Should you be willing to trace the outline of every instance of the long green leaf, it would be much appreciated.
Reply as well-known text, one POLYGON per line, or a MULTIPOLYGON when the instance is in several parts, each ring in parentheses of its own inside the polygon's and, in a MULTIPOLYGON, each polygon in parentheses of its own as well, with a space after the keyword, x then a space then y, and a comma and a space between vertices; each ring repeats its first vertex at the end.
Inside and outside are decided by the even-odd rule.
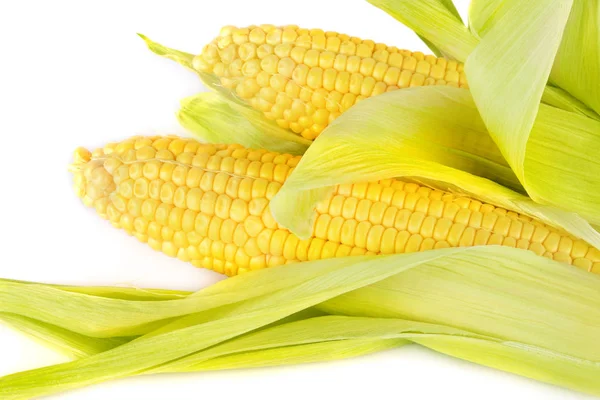
MULTIPOLYGON (((507 186, 517 186, 515 179, 487 134, 484 125, 468 92, 460 89, 444 87, 425 87, 392 92, 369 99, 354 106, 330 125, 310 147, 295 170, 272 200, 270 206, 277 221, 301 237, 308 237, 312 232, 316 204, 337 184, 375 181, 398 177, 420 178, 442 189, 472 196, 483 201, 540 219, 549 224, 562 228, 600 248, 600 235, 581 216, 564 210, 577 211, 590 218, 600 215, 600 203, 594 201, 598 192, 599 181, 595 178, 600 171, 600 160, 582 159, 573 163, 578 166, 586 162, 587 168, 574 170, 563 164, 554 164, 554 153, 541 147, 539 151, 533 151, 527 161, 536 183, 554 179, 558 182, 539 194, 547 203, 562 206, 561 208, 536 203, 529 198, 494 182, 497 181, 507 186), (566 194, 557 193, 557 188, 568 183, 572 185, 566 194), (581 204, 572 199, 577 195, 581 204), (375 112, 379 118, 370 118, 375 112), (546 154, 545 160, 539 154, 546 154)), ((565 134, 561 129, 579 129, 580 140, 562 145, 560 160, 584 151, 597 143, 592 129, 588 127, 592 120, 573 122, 566 113, 545 105, 540 122, 532 134, 539 139, 530 145, 535 149, 539 141, 543 147, 544 137, 565 134), (562 123, 548 131, 547 126, 559 118, 566 118, 562 123)))
POLYGON ((409 343, 403 339, 348 339, 344 340, 328 341, 274 348, 270 348, 249 352, 243 352, 214 358, 194 365, 192 370, 183 372, 189 372, 223 370, 244 368, 271 367, 276 366, 329 361, 350 358, 399 347, 409 343))
POLYGON ((77 358, 83 357, 103 352, 119 346, 131 340, 131 338, 95 338, 75 333, 71 331, 42 322, 18 315, 5 313, 0 313, 0 321, 6 324, 16 330, 27 335, 40 343, 48 346, 70 357, 77 358))
POLYGON ((469 4, 469 26, 472 33, 480 39, 481 37, 485 36, 490 29, 494 26, 497 21, 502 19, 503 15, 507 10, 505 7, 506 3, 505 0, 471 0, 469 4))
POLYGON ((542 98, 543 103, 557 108, 591 118, 600 122, 600 115, 580 101, 562 89, 551 85, 547 85, 542 98))
POLYGON ((277 127, 254 109, 226 99, 223 95, 213 92, 204 92, 182 100, 177 116, 179 123, 202 141, 211 143, 240 144, 247 148, 264 149, 277 152, 295 154, 303 154, 310 144, 309 141, 290 131, 277 127))
MULTIPOLYGON (((414 268, 433 259, 470 250, 466 249, 445 249, 440 251, 404 255, 400 263, 389 263, 379 257, 367 256, 349 257, 285 266, 266 270, 266 275, 279 275, 275 271, 284 271, 290 280, 296 281, 296 285, 236 304, 211 312, 211 319, 204 323, 131 342, 109 351, 72 362, 7 376, 0 379, 0 397, 9 400, 44 395, 113 379, 129 376, 191 354, 261 327, 342 294, 374 283, 410 268, 414 268), (307 264, 322 272, 318 276, 311 277, 305 273, 307 264)), ((259 271, 238 276, 238 282, 246 281, 240 285, 264 285, 264 273, 259 271)), ((34 297, 29 303, 40 303, 34 297)))
POLYGON ((340 296, 319 306, 329 313, 359 316, 412 319, 456 328, 505 341, 504 345, 463 345, 440 342, 435 339, 417 342, 449 354, 556 384, 600 395, 600 382, 597 378, 600 365, 600 347, 596 344, 600 329, 600 277, 524 252, 509 250, 505 252, 499 247, 488 247, 479 251, 461 255, 460 262, 451 262, 447 259, 434 260, 425 266, 410 270, 375 284, 340 296))
MULTIPOLYGON (((0 321, 42 343, 72 358, 81 358, 102 352, 119 346, 133 339, 135 337, 116 337, 100 338, 87 336, 44 322, 20 315, 8 313, 0 313, 0 321)), ((144 301, 178 299, 184 298, 191 294, 190 292, 177 291, 173 290, 120 287, 67 286, 63 285, 43 285, 68 292, 86 294, 92 296, 135 301, 144 301)), ((17 285, 40 285, 31 282, 11 280, 3 280, 17 285)))
POLYGON ((225 306, 260 297, 275 291, 286 289, 298 285, 301 279, 313 279, 340 267, 337 263, 302 265, 303 277, 291 275, 284 269, 276 269, 266 272, 258 271, 252 275, 256 278, 250 281, 240 276, 221 281, 200 291, 181 298, 179 294, 173 299, 151 301, 135 299, 128 299, 120 288, 109 289, 95 288, 63 288, 59 286, 28 283, 0 279, 0 312, 16 314, 63 328, 83 335, 96 337, 133 336, 146 334, 167 325, 177 318, 193 313, 205 312, 210 316, 214 309, 217 314, 225 306), (102 297, 108 293, 112 297, 102 297))
MULTIPOLYGON (((553 84, 569 92, 571 97, 575 100, 574 108, 584 111, 585 115, 597 119, 600 108, 600 3, 596 0, 574 0, 571 12, 564 31, 561 44, 554 61, 550 79, 553 84), (595 112, 588 107, 595 108, 595 112)), ((478 37, 483 37, 495 25, 502 20, 507 10, 504 0, 472 0, 470 7, 469 17, 472 32, 478 37)), ((545 94, 543 101, 548 105, 557 100, 551 91, 545 94)), ((568 111, 579 111, 575 109, 560 107, 568 111)))
POLYGON ((439 0, 441 4, 443 4, 450 12, 452 14, 456 17, 458 21, 463 22, 461 17, 453 1, 454 0, 439 0))
POLYGON ((568 356, 557 352, 512 341, 500 342, 474 339, 467 337, 430 337, 422 339, 415 337, 414 342, 448 355, 516 374, 544 382, 595 395, 600 395, 600 390, 597 377, 600 372, 600 363, 588 361, 587 359, 568 356))
POLYGON ((600 156, 600 121, 547 106, 542 105, 537 119, 530 136, 524 167, 530 196, 538 202, 555 205, 576 212, 595 225, 600 225, 600 156))
MULTIPOLYGON (((452 58, 451 56, 446 54, 435 46, 432 42, 423 36, 419 35, 419 37, 428 47, 436 56, 440 57, 447 56, 450 58, 452 58)), ((448 11, 452 14, 462 23, 462 19, 452 0, 439 0, 442 5, 445 6, 448 11)))
MULTIPOLYGON (((185 298, 193 292, 176 290, 160 289, 153 289, 134 287, 112 286, 81 286, 53 284, 43 283, 44 286, 62 290, 64 291, 108 298, 130 300, 168 300, 185 298)), ((0 279, 0 282, 27 285, 39 285, 41 283, 18 280, 4 279, 0 279)))
POLYGON ((475 50, 468 57, 465 66, 471 92, 487 128, 521 182, 527 187, 524 168, 525 156, 529 135, 535 121, 540 103, 562 36, 569 14, 573 0, 554 0, 550 1, 534 0, 525 2, 518 0, 505 0, 502 4, 501 18, 491 27, 475 50))
MULTIPOLYGON (((332 355, 314 353, 318 349, 327 352, 326 341, 407 339, 461 358, 566 387, 600 395, 600 348, 594 345, 600 332, 600 278, 557 262, 537 256, 527 251, 496 246, 468 248, 436 250, 418 253, 387 256, 355 257, 305 263, 266 270, 266 275, 281 269, 299 285, 227 307, 208 321, 157 335, 150 335, 97 355, 73 362, 20 373, 0 378, 0 394, 3 399, 18 399, 47 394, 135 374, 216 369, 286 364, 288 355, 299 361, 327 360, 345 354, 354 355, 349 342, 332 348, 332 355), (322 317, 290 322, 251 333, 259 328, 316 304, 326 312, 365 318, 322 317), (306 279, 302 266, 336 264, 336 268, 317 277, 306 279)), ((258 272, 241 276, 248 284, 256 283, 258 272)), ((365 343, 367 353, 384 343, 365 343)))
POLYGON ((193 54, 169 48, 151 40, 146 36, 138 32, 138 35, 146 44, 151 51, 156 54, 172 60, 185 67, 195 72, 192 65, 194 56, 193 54))
POLYGON ((565 30, 560 48, 556 57, 550 78, 552 82, 564 89, 600 114, 600 0, 574 0, 572 11, 565 30))
POLYGON ((332 316, 307 320, 244 336, 158 369, 148 373, 195 371, 238 368, 260 367, 292 363, 322 361, 340 358, 340 352, 344 357, 360 355, 369 352, 401 345, 411 341, 443 353, 539 380, 595 394, 599 393, 600 388, 597 378, 600 368, 600 363, 579 357, 572 357, 536 346, 479 335, 445 326, 419 323, 400 319, 359 318, 332 316), (191 358, 199 362, 191 365, 191 358))
MULTIPOLYGON (((351 340, 360 340, 377 341, 387 339, 395 339, 396 346, 407 342, 402 334, 410 331, 439 332, 439 328, 426 324, 395 319, 353 318, 338 316, 322 316, 278 325, 272 328, 257 331, 223 343, 206 350, 172 362, 146 372, 148 373, 179 372, 188 372, 208 369, 212 360, 222 357, 227 357, 231 360, 235 355, 240 356, 249 361, 253 358, 257 358, 253 362, 257 364, 262 362, 263 351, 268 350, 279 353, 282 361, 286 359, 285 355, 291 346, 295 346, 328 342, 351 340), (251 352, 255 354, 245 354, 251 352)), ((461 334, 465 333, 454 329, 448 329, 448 333, 461 334)), ((321 360, 327 360, 329 356, 325 355, 321 360)), ((224 366, 227 364, 221 360, 219 364, 224 366)))
MULTIPOLYGON (((35 340, 52 348, 74 359, 94 355, 114 348, 136 339, 136 337, 128 337, 94 338, 86 336, 52 325, 25 317, 13 314, 1 313, 0 320, 14 329, 31 337, 35 340)), ((191 314, 181 318, 166 326, 143 336, 147 337, 193 325, 190 321, 198 323, 198 319, 189 317, 198 317, 200 314, 191 314)), ((315 308, 309 308, 278 321, 267 327, 326 315, 325 313, 315 308)), ((87 290, 87 287, 79 287, 80 290, 87 290)))
POLYGON ((369 286, 335 298, 319 306, 327 313, 380 318, 400 318, 448 326, 486 336, 533 345, 552 350, 559 350, 566 355, 600 362, 600 347, 595 344, 600 331, 600 310, 596 301, 600 296, 600 277, 585 271, 538 256, 529 252, 503 248, 499 246, 482 246, 478 250, 431 261, 424 265, 369 286))
POLYGON ((459 61, 464 61, 477 45, 478 41, 456 15, 454 10, 449 9, 447 1, 433 0, 366 0, 371 4, 383 10, 427 40, 435 45, 437 49, 444 54, 459 61))

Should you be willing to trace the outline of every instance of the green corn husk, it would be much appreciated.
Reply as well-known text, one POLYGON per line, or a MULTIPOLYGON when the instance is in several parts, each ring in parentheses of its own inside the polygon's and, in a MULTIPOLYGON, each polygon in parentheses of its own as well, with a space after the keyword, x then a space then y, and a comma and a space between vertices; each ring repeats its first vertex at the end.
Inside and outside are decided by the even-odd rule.
MULTIPOLYGON (((437 48, 438 47, 422 35, 417 34, 419 37, 437 57, 442 57, 453 58, 448 54, 443 51, 437 48)), ((463 23, 462 19, 452 0, 438 0, 460 23, 463 23)))
MULTIPOLYGON (((88 336, 45 322, 21 315, 4 312, 0 312, 0 321, 29 336, 35 340, 52 348, 72 358, 78 358, 96 354, 117 347, 134 339, 135 337, 121 337, 117 336, 102 338, 88 336)), ((96 297, 135 301, 171 300, 184 298, 190 295, 190 292, 159 289, 150 289, 119 287, 83 287, 45 284, 44 287, 61 290, 70 293, 78 293, 96 297)), ((39 285, 31 282, 2 279, 0 283, 11 283, 13 288, 22 285, 39 285)))
POLYGON ((470 84, 470 90, 489 131, 521 182, 527 187, 524 168, 525 154, 530 132, 535 121, 539 106, 562 36, 573 0, 536 1, 522 2, 518 0, 505 0, 503 4, 501 16, 497 17, 497 22, 488 30, 480 43, 469 56, 464 67, 470 84))
POLYGON ((309 141, 289 131, 280 128, 274 125, 250 107, 229 101, 220 94, 215 92, 205 92, 181 100, 181 107, 177 114, 178 121, 185 129, 204 141, 210 143, 241 144, 248 148, 265 149, 272 151, 297 155, 303 154, 309 146, 309 141))
POLYGON ((464 25, 460 18, 456 18, 456 12, 447 6, 452 1, 440 0, 366 0, 371 4, 383 10, 417 33, 421 37, 434 45, 444 55, 463 62, 477 45, 478 41, 464 25))
MULTIPOLYGON (((597 112, 600 112, 600 3, 596 0, 573 0, 570 15, 552 69, 550 79, 553 84, 562 88, 597 112)), ((474 0, 471 4, 469 15, 471 30, 474 34, 480 37, 484 35, 497 24, 503 13, 504 0, 474 0)))
POLYGON ((131 340, 131 338, 114 337, 99 339, 79 334, 69 330, 36 320, 19 315, 6 313, 0 313, 0 321, 18 331, 27 335, 39 343, 47 346, 71 358, 79 358, 103 352, 119 346, 131 340))
POLYGON ((548 85, 545 89, 542 99, 542 103, 567 111, 600 121, 600 115, 599 115, 583 103, 560 88, 548 85))
MULTIPOLYGON (((0 378, 0 396, 4 399, 20 399, 49 394, 132 375, 278 365, 294 362, 322 361, 363 354, 412 342, 464 359, 588 393, 600 394, 600 348, 596 346, 600 328, 600 309, 594 305, 600 300, 600 278, 590 274, 521 250, 492 246, 458 249, 447 249, 402 255, 349 257, 283 266, 234 277, 186 298, 210 298, 217 294, 248 293, 247 287, 263 288, 282 278, 289 283, 286 287, 272 290, 201 314, 182 316, 182 322, 142 336, 115 348, 71 362, 19 373, 0 378), (315 316, 311 310, 314 306, 328 313, 343 315, 315 316)), ((21 307, 33 309, 52 302, 60 315, 69 312, 81 326, 87 324, 71 303, 79 304, 81 293, 66 292, 60 303, 54 299, 28 296, 21 307)), ((179 299, 161 301, 126 301, 120 305, 121 313, 133 316, 162 302, 178 304, 179 299)), ((54 293, 53 286, 21 284, 4 289, 8 294, 32 287, 54 293)), ((97 312, 114 313, 114 308, 108 310, 98 301, 97 312)), ((92 302, 103 298, 87 295, 92 302)))

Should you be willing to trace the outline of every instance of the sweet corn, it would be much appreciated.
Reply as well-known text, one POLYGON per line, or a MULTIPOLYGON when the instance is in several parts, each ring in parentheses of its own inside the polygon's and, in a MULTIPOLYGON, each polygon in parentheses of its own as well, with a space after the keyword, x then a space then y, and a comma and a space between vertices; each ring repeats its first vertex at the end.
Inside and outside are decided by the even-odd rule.
POLYGON ((338 186, 330 196, 319 204, 311 239, 301 240, 277 223, 270 212, 269 203, 302 157, 244 148, 238 145, 199 144, 196 140, 171 136, 142 137, 137 136, 119 143, 112 143, 93 152, 80 148, 76 150, 73 165, 75 191, 85 205, 95 208, 98 214, 137 239, 170 256, 228 275, 289 263, 350 255, 404 253, 451 247, 482 245, 500 245, 527 249, 540 255, 600 274, 600 252, 586 243, 531 218, 465 197, 458 196, 402 180, 389 180, 338 186))
POLYGON ((303 29, 296 26, 281 26, 264 25, 239 28, 228 26, 193 59, 193 66, 197 71, 214 74, 219 78, 221 85, 231 90, 255 108, 263 112, 266 117, 310 140, 315 139, 327 125, 343 112, 365 98, 402 88, 429 85, 444 85, 468 88, 463 65, 446 59, 400 49, 338 33, 303 29))

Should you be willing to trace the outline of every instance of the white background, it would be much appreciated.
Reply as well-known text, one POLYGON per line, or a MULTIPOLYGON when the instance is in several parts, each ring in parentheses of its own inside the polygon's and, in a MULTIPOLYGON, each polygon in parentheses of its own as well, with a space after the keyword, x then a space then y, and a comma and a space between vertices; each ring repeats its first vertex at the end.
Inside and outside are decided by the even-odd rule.
MULTIPOLYGON (((67 167, 76 146, 95 147, 136 134, 185 134, 174 117, 180 99, 204 89, 194 75, 176 64, 150 53, 135 33, 140 32, 168 46, 197 54, 225 25, 291 24, 337 31, 409 49, 427 51, 416 36, 387 15, 362 0, 134 1, 2 1, 0 8, 0 277, 53 283, 174 288, 194 290, 222 279, 219 275, 164 256, 114 228, 83 206, 73 193, 67 167)), ((119 380, 51 397, 58 399, 173 399, 212 398, 225 399, 336 398, 487 399, 586 399, 582 395, 451 358, 414 346, 339 362, 278 368, 184 375, 156 376, 119 380)), ((68 360, 0 324, 0 375, 68 360)), ((459 0, 457 5, 465 16, 468 0, 459 0)))

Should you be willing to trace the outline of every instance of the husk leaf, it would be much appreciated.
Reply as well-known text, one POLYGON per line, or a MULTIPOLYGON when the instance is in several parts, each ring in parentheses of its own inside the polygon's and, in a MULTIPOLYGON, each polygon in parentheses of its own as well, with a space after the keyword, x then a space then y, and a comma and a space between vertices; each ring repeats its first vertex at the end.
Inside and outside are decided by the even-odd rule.
MULTIPOLYGON (((246 286, 259 287, 265 283, 265 275, 280 276, 275 271, 283 271, 289 281, 294 281, 296 285, 280 290, 271 290, 265 295, 209 311, 210 317, 203 323, 145 338, 138 339, 118 347, 93 356, 71 362, 7 376, 0 378, 0 396, 4 399, 18 399, 54 393, 117 378, 129 376, 189 355, 264 326, 349 291, 366 286, 405 270, 425 263, 429 260, 465 250, 459 249, 446 249, 442 251, 404 255, 402 263, 390 265, 379 257, 368 256, 348 257, 297 264, 250 273, 226 280, 239 288, 246 286), (314 276, 305 273, 307 265, 320 272, 314 276)), ((29 308, 52 300, 29 297, 29 308)), ((204 291, 211 291, 217 284, 187 298, 201 298, 204 291)), ((138 308, 136 301, 131 304, 123 304, 121 308, 138 308)), ((231 287, 231 294, 235 295, 235 287, 231 287)), ((151 302, 152 306, 161 302, 151 302)), ((171 300, 174 304, 180 300, 171 300)), ((32 285, 22 285, 26 288, 32 285)))
POLYGON ((600 277, 522 250, 493 246, 481 246, 469 248, 447 249, 400 255, 348 257, 279 267, 240 276, 248 285, 261 284, 267 275, 282 271, 298 285, 214 311, 212 319, 155 335, 144 336, 114 349, 77 361, 15 374, 0 378, 0 394, 3 399, 18 399, 47 394, 117 378, 140 374, 279 365, 292 361, 309 362, 351 356, 403 344, 408 340, 457 357, 592 394, 600 394, 600 348, 595 345, 600 331, 600 277), (266 326, 315 305, 326 312, 344 315, 292 319, 276 325, 266 326), (319 276, 307 278, 303 267, 322 266, 332 263, 337 265, 319 276), (356 343, 361 346, 357 351, 351 347, 356 343))
POLYGON ((465 60, 477 45, 477 40, 457 16, 455 10, 450 9, 447 1, 435 0, 366 0, 371 4, 381 9, 414 31, 421 37, 432 43, 444 55, 460 61, 465 60))
POLYGON ((552 67, 572 5, 572 0, 532 1, 506 0, 502 3, 501 16, 486 33, 481 42, 469 56, 465 64, 465 69, 469 82, 470 89, 478 109, 491 135, 515 173, 523 184, 527 188, 524 166, 527 144, 552 67))
POLYGON ((201 141, 210 143, 231 144, 240 144, 246 148, 265 149, 272 151, 297 155, 305 152, 311 142, 292 132, 278 127, 255 110, 245 105, 241 105, 236 102, 229 101, 221 94, 213 92, 204 92, 181 100, 181 107, 177 115, 179 123, 201 141))
POLYGON ((565 90, 600 114, 600 0, 574 0, 572 10, 564 33, 562 42, 555 60, 550 78, 553 83, 565 90))

